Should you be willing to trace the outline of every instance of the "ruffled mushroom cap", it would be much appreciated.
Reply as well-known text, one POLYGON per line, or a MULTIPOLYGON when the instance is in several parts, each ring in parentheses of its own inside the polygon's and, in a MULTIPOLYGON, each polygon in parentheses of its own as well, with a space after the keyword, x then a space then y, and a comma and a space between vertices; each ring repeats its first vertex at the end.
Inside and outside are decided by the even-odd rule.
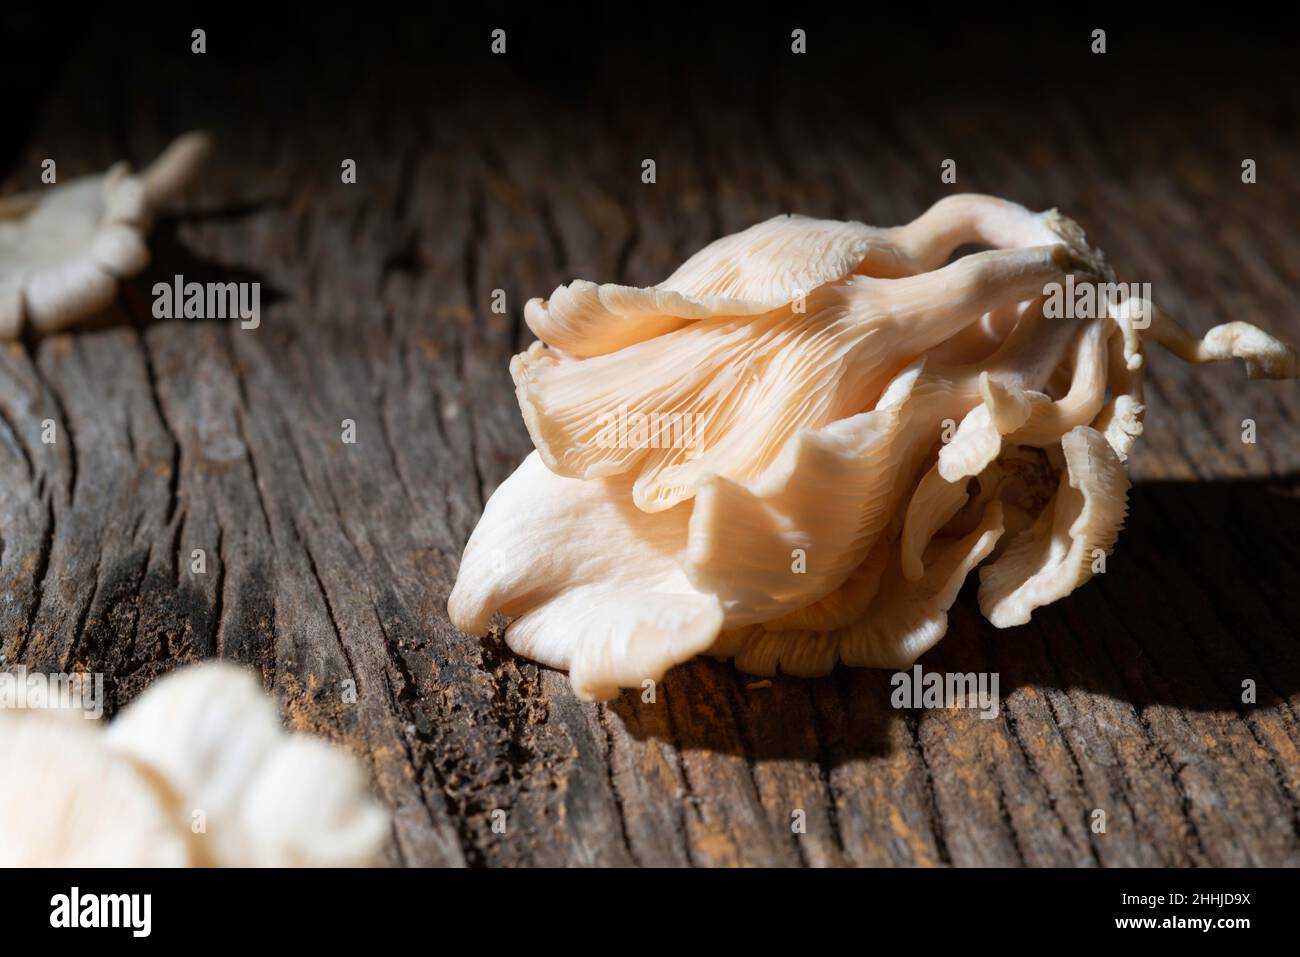
POLYGON ((387 814, 369 798, 364 774, 351 757, 319 740, 283 732, 276 710, 249 672, 215 661, 186 668, 159 681, 125 709, 105 732, 89 721, 56 717, 42 712, 0 712, 0 763, 23 772, 8 775, 0 786, 0 865, 81 866, 358 866, 373 863, 388 836, 387 814), (193 829, 198 814, 204 827, 193 829))
POLYGON ((929 275, 890 280, 857 277, 816 290, 803 313, 788 307, 752 317, 700 320, 681 330, 586 360, 554 355, 537 344, 511 362, 511 370, 526 425, 546 464, 559 474, 587 480, 635 471, 634 496, 639 509, 664 510, 693 496, 705 475, 714 474, 737 480, 761 479, 800 429, 817 429, 871 408, 899 368, 966 328, 995 306, 1034 297, 1046 283, 1061 281, 1075 261, 1063 245, 977 253, 929 275), (611 443, 608 432, 611 415, 651 417, 656 415, 689 416, 694 442, 611 443))
POLYGON ((132 174, 127 163, 118 163, 102 174, 79 178, 69 183, 0 200, 0 338, 16 338, 28 322, 37 333, 53 332, 103 309, 115 299, 118 280, 137 274, 147 266, 149 258, 145 240, 153 214, 191 179, 211 146, 207 134, 191 133, 178 138, 140 175, 132 174))
POLYGON ((1001 628, 1027 623, 1033 610, 1064 597, 1091 578, 1098 559, 1111 554, 1126 516, 1129 479, 1119 458, 1100 432, 1080 425, 1061 438, 1066 465, 1056 497, 1031 528, 1021 533, 996 561, 980 570, 980 609, 994 626, 1001 628))
POLYGON ((1149 336, 1191 362, 1241 357, 1252 376, 1295 377, 1296 350, 1245 323, 1230 323, 1195 341, 1145 300, 1096 297, 1102 315, 1048 319, 1044 306, 1052 283, 1110 283, 1113 274, 1078 226, 1055 211, 1036 213, 992 197, 955 195, 906 225, 892 229, 780 216, 705 247, 661 285, 647 289, 575 283, 529 305, 525 318, 541 339, 510 364, 523 417, 537 450, 495 494, 468 545, 448 607, 458 627, 482 635, 496 612, 512 618, 505 639, 518 652, 569 671, 581 698, 607 698, 701 652, 735 659, 738 668, 758 674, 824 674, 837 664, 904 667, 940 639, 962 581, 982 561, 980 607, 998 628, 1025 622, 1033 610, 1081 586, 1113 548, 1125 515, 1128 481, 1123 464, 1142 429, 1142 337, 1149 336), (954 250, 968 242, 996 247, 948 262, 954 250), (690 427, 668 433, 659 419, 690 427))
POLYGON ((136 768, 104 746, 103 735, 88 721, 29 711, 0 711, 0 761, 7 770, 0 786, 0 865, 11 867, 39 867, 184 866, 189 863, 188 831, 177 828, 166 795, 159 792, 136 768))
POLYGON ((538 339, 577 358, 601 355, 662 335, 700 319, 759 315, 791 304, 818 288, 855 274, 892 279, 933 270, 962 245, 975 243, 1001 248, 1024 247, 1072 242, 1083 233, 1054 210, 1034 215, 1016 204, 988 196, 958 195, 942 200, 911 224, 885 230, 860 223, 819 220, 797 215, 781 215, 706 245, 657 287, 640 288, 578 280, 556 289, 549 300, 531 299, 525 306, 525 320, 538 339))
POLYGON ((460 575, 447 604, 452 622, 465 633, 485 635, 495 612, 514 618, 505 635, 512 650, 548 665, 569 670, 576 691, 585 698, 608 697, 647 678, 658 679, 667 668, 707 649, 724 622, 718 597, 697 591, 685 574, 688 511, 651 515, 635 508, 626 478, 582 481, 553 474, 535 451, 492 495, 463 555, 460 575))
POLYGON ((849 665, 888 668, 907 667, 942 638, 947 628, 947 614, 970 570, 991 553, 1004 531, 1002 505, 996 500, 990 503, 979 526, 959 540, 946 539, 932 543, 925 573, 918 581, 903 580, 896 555, 885 563, 883 577, 868 608, 849 625, 827 631, 794 631, 768 625, 751 629, 730 651, 741 671, 771 677, 779 670, 797 676, 812 677, 827 674, 840 660, 849 665))

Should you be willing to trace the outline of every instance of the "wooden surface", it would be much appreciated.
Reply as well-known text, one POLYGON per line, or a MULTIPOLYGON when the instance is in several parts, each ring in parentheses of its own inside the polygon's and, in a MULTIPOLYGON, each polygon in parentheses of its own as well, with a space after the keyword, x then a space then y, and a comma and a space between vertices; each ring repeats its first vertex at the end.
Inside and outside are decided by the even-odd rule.
POLYGON ((571 278, 651 284, 707 240, 783 210, 893 225, 954 190, 990 192, 1078 217, 1126 280, 1151 281, 1156 300, 1194 330, 1242 318, 1300 340, 1300 192, 1293 106, 1208 97, 1178 121, 1158 109, 1126 114, 1123 90, 1108 101, 1024 91, 978 110, 938 90, 899 109, 851 93, 806 100, 776 84, 598 93, 578 104, 537 92, 503 69, 494 87, 425 89, 404 78, 280 76, 278 85, 213 62, 183 62, 191 83, 145 66, 57 81, 2 173, 6 189, 36 186, 42 157, 56 157, 61 177, 152 157, 175 132, 208 125, 220 147, 201 185, 156 226, 150 270, 125 284, 117 309, 71 333, 0 348, 0 647, 9 665, 106 672, 112 711, 180 663, 216 655, 252 664, 280 697, 289 723, 339 739, 365 761, 394 822, 390 863, 473 865, 1151 865, 1300 864, 1300 602, 1296 571, 1300 548, 1300 396, 1294 383, 1247 383, 1239 366, 1191 369, 1152 349, 1146 434, 1134 457, 1131 519, 1105 576, 1016 629, 998 633, 978 615, 969 585, 926 669, 999 672, 1003 704, 995 721, 968 711, 894 712, 886 673, 843 669, 820 681, 781 678, 761 689, 726 664, 698 661, 670 672, 653 705, 631 692, 605 707, 576 702, 565 677, 452 629, 444 609, 461 551, 487 497, 530 449, 507 374, 507 359, 529 341, 521 304, 571 278), (261 281, 263 325, 150 319, 151 284, 179 273, 188 280, 261 281), (1241 158, 1257 159, 1260 183, 1240 183, 1241 158), (957 159, 957 187, 939 183, 940 161, 957 159), (339 183, 341 159, 357 160, 358 184, 339 183), (642 158, 657 160, 658 184, 640 183, 642 158), (496 288, 507 291, 509 315, 488 311, 496 288), (1242 419, 1256 420, 1258 444, 1241 443, 1242 419), (207 550, 207 574, 190 573, 194 548, 207 550), (58 443, 40 443, 43 418, 57 422, 58 443), (356 420, 357 444, 340 442, 341 420, 356 420), (1257 682, 1258 704, 1241 704, 1242 680, 1257 682), (791 834, 792 811, 806 811, 807 833, 791 834), (1089 829, 1094 809, 1106 812, 1105 834, 1089 829), (491 830, 496 809, 507 811, 507 834, 491 830), (345 680, 358 685, 358 703, 344 703, 345 680))

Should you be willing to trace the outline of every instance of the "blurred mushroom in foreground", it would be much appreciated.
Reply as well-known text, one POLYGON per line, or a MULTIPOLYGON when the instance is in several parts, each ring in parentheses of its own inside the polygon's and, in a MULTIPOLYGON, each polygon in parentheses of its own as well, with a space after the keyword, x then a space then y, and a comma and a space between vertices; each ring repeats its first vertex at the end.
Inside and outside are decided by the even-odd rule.
POLYGON ((150 261, 146 241, 154 213, 191 181, 210 149, 211 139, 206 133, 189 133, 178 138, 148 167, 137 175, 126 162, 116 163, 104 173, 78 178, 66 184, 0 198, 0 339, 18 338, 26 324, 39 334, 55 332, 106 307, 116 297, 118 280, 140 273, 150 261))
POLYGON ((275 707, 249 672, 223 662, 192 665, 160 680, 123 711, 108 727, 45 710, 0 710, 0 764, 8 770, 0 786, 0 866, 363 866, 375 863, 388 837, 388 814, 370 798, 364 773, 353 757, 319 739, 283 732, 275 707))
POLYGON ((1251 377, 1296 377, 1296 349, 1243 322, 1228 323, 1195 340, 1113 274, 1077 224, 1053 210, 1038 214, 993 196, 957 195, 941 201, 910 224, 892 229, 782 215, 706 246, 659 286, 644 289, 577 281, 527 305, 524 318, 540 340, 510 364, 521 409, 536 450, 495 492, 466 547, 448 606, 453 622, 466 633, 485 634, 495 613, 511 618, 505 641, 520 654, 565 670, 583 699, 607 698, 701 652, 731 658, 750 674, 824 675, 837 664, 906 668, 945 634, 948 612, 966 576, 980 563, 980 609, 999 628, 1027 622, 1034 609, 1066 596, 1103 568, 1125 519, 1129 482, 1124 462, 1142 429, 1144 336, 1192 362, 1241 358, 1251 377), (994 247, 947 262, 966 244, 994 247))

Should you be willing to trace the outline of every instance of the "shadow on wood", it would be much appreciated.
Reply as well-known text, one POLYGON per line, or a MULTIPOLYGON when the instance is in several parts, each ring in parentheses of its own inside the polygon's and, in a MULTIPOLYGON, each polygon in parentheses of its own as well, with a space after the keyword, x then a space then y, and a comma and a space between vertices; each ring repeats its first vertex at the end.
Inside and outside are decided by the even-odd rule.
MULTIPOLYGON (((1088 691, 1127 703, 1140 712, 1157 705, 1244 715, 1243 682, 1254 682, 1255 704, 1270 707, 1300 691, 1300 640, 1300 600, 1295 578, 1300 540, 1300 499, 1297 476, 1261 480, 1142 483, 1130 493, 1130 518, 1106 572, 1061 602, 1037 611, 1029 624, 999 632, 977 613, 977 576, 969 579, 950 615, 949 634, 919 661, 925 672, 997 672, 1004 699, 1022 688, 1088 691)), ((777 676, 771 688, 746 689, 761 679, 738 673, 730 663, 698 661, 673 670, 660 687, 672 711, 671 738, 680 749, 704 749, 744 755, 754 760, 848 761, 888 752, 887 721, 917 717, 891 709, 890 673, 840 667, 833 675, 817 681, 777 676), (801 723, 820 721, 821 738, 803 733, 801 723)), ((644 737, 655 724, 646 720, 640 692, 628 690, 610 706, 634 737, 644 737)))

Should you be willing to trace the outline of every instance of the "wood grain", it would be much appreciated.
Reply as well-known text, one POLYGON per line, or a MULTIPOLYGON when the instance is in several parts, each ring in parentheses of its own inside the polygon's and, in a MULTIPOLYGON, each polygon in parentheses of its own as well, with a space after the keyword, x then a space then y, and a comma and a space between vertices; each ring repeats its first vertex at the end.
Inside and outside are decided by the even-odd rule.
POLYGON ((144 162, 185 127, 213 127, 220 148, 202 183, 156 228, 150 270, 125 284, 118 306, 78 331, 0 348, 0 648, 8 665, 106 672, 113 712, 167 670, 213 655, 250 663, 279 697, 288 723, 341 741, 366 762, 393 817, 393 865, 1227 865, 1300 863, 1300 588, 1300 400, 1294 383, 1246 383, 1241 368, 1191 368, 1153 353, 1146 434, 1135 455, 1131 519, 1107 574, 1022 627, 998 633, 979 616, 968 587, 926 669, 999 672, 1004 706, 994 721, 970 711, 895 712, 886 673, 843 669, 820 681, 780 678, 759 689, 730 666, 701 660, 671 671, 652 705, 630 691, 606 706, 578 703, 563 676, 454 630, 444 609, 462 548, 488 496, 530 449, 505 367, 528 339, 522 303, 573 277, 650 284, 706 241, 780 211, 902 223, 951 190, 990 192, 1078 217, 1125 278, 1151 282, 1161 304, 1194 330, 1239 317, 1300 340, 1300 195, 1293 104, 1265 102, 1247 116, 1225 95, 1175 117, 1155 111, 1118 123, 1124 99, 1037 94, 981 111, 939 92, 900 108, 841 92, 810 99, 779 83, 605 92, 576 106, 503 73, 470 96, 344 70, 328 79, 223 71, 169 84, 162 64, 58 85, 8 172, 7 188, 36 186, 41 157, 58 156, 61 177, 99 169, 121 156, 144 162), (151 319, 151 284, 179 273, 188 279, 262 282, 263 325, 151 319), (958 186, 939 183, 940 161, 958 159, 958 186), (1241 184, 1240 160, 1256 158, 1261 182, 1241 184), (358 162, 356 186, 338 182, 343 157, 358 162), (640 183, 642 158, 656 158, 658 183, 640 183), (190 573, 191 550, 207 550, 207 574, 190 573), (492 290, 506 290, 508 315, 489 311, 492 290), (1240 442, 1242 419, 1257 422, 1258 444, 1240 442), (1258 683, 1258 704, 1241 704, 1242 680, 1258 683), (340 442, 341 420, 356 420, 357 444, 340 442), (57 423, 58 443, 39 441, 45 418, 57 423), (508 833, 492 832, 493 811, 507 811, 508 833), (807 833, 791 833, 793 811, 806 812, 807 833), (1106 833, 1089 828, 1094 809, 1106 811, 1106 833))

